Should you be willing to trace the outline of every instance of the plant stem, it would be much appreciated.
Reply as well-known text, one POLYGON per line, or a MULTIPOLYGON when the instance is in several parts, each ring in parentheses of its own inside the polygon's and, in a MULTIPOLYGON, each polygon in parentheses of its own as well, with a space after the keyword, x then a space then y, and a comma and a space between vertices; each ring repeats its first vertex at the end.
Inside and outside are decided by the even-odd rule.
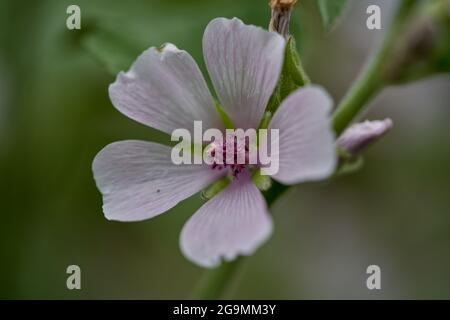
MULTIPOLYGON (((385 73, 385 65, 391 54, 396 41, 400 35, 405 22, 409 16, 412 10, 418 2, 417 0, 402 0, 394 20, 391 28, 388 32, 379 51, 372 57, 371 61, 366 69, 358 79, 338 107, 333 117, 333 126, 337 136, 344 131, 344 130, 370 100, 386 86, 388 83, 385 73)), ((191 298, 196 299, 218 299, 222 297, 224 293, 231 283, 245 257, 241 257, 232 262, 224 262, 217 269, 207 270, 192 294, 191 298)), ((270 190, 264 193, 264 195, 269 207, 273 205, 279 197, 287 191, 290 187, 274 182, 270 190)))
POLYGON ((206 271, 195 288, 192 294, 191 293, 191 298, 197 300, 208 300, 217 299, 221 298, 228 287, 233 280, 243 260, 243 257, 240 257, 235 260, 231 262, 224 262, 218 267, 214 269, 206 271))
POLYGON ((380 55, 377 55, 375 59, 371 63, 367 70, 355 84, 339 105, 333 116, 333 126, 336 136, 339 136, 347 126, 356 116, 361 110, 381 89, 384 86, 379 75, 379 70, 382 59, 380 55))
POLYGON ((344 130, 368 103, 373 98, 385 87, 389 84, 389 74, 385 73, 390 70, 386 65, 392 53, 397 40, 401 34, 403 27, 411 12, 417 3, 417 0, 403 0, 400 4, 392 25, 384 39, 381 47, 372 58, 366 69, 361 75, 339 105, 333 116, 333 127, 338 137, 344 130))

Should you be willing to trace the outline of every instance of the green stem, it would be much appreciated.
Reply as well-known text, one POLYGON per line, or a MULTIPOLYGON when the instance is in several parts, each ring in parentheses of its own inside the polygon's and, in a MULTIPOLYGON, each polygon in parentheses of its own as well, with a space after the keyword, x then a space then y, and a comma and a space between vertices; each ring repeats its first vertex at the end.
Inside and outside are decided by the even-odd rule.
POLYGON ((412 10, 418 2, 417 0, 403 0, 400 5, 392 25, 385 38, 381 47, 372 58, 366 69, 361 75, 339 105, 333 117, 333 126, 337 136, 341 134, 344 130, 362 110, 372 98, 376 96, 381 90, 389 84, 389 69, 386 65, 392 53, 397 40, 400 36, 406 21, 409 17, 412 10))
POLYGON ((379 75, 379 70, 382 59, 379 54, 371 63, 367 70, 355 84, 339 105, 333 117, 333 127, 337 137, 341 134, 348 125, 368 102, 381 90, 384 85, 379 75))
POLYGON ((231 262, 223 262, 220 266, 215 269, 210 270, 206 271, 195 288, 190 298, 197 300, 207 300, 218 299, 222 297, 226 290, 232 282, 239 268, 243 261, 243 257, 240 257, 235 260, 231 262))
MULTIPOLYGON (((333 118, 333 126, 338 136, 349 124, 370 100, 388 84, 384 73, 386 61, 392 53, 392 50, 396 40, 400 35, 405 22, 409 16, 413 7, 419 2, 416 0, 402 0, 393 23, 392 27, 386 36, 380 49, 374 56, 366 69, 337 108, 333 118)), ((218 268, 206 271, 199 284, 194 291, 191 298, 196 299, 217 299, 222 298, 224 293, 232 282, 245 257, 240 257, 234 261, 222 263, 218 268)), ((290 187, 274 182, 271 188, 264 195, 269 207, 273 205, 279 197, 287 191, 290 187)))

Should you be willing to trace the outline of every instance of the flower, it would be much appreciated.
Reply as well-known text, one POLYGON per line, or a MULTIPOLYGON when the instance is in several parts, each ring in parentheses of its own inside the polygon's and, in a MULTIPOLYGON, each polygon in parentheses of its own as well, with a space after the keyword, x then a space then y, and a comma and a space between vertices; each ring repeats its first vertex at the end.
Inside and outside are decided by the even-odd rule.
MULTIPOLYGON (((208 186, 225 175, 230 175, 231 183, 201 207, 188 221, 183 228, 180 239, 181 250, 187 258, 204 267, 215 267, 223 260, 233 260, 239 255, 250 255, 270 236, 272 229, 272 220, 262 194, 254 184, 249 169, 244 166, 233 176, 228 168, 214 169, 209 165, 175 165, 171 160, 171 148, 157 143, 130 140, 112 143, 99 152, 93 163, 93 172, 98 188, 103 195, 103 210, 107 219, 122 221, 137 221, 155 217, 208 186)), ((194 121, 201 120, 204 128, 225 128, 208 87, 197 65, 189 54, 170 43, 159 49, 152 47, 139 56, 127 73, 121 72, 109 89, 110 98, 117 109, 127 116, 139 122, 170 134, 177 128, 192 129, 194 121)), ((220 103, 236 128, 258 128, 270 97, 279 79, 284 55, 285 39, 277 33, 266 31, 261 28, 244 24, 238 19, 217 18, 210 22, 205 31, 203 39, 203 49, 205 62, 220 103)), ((268 128, 279 129, 279 171, 272 177, 281 183, 290 184, 326 178, 334 171, 336 162, 334 138, 330 122, 331 100, 324 90, 319 87, 311 86, 294 92, 281 104, 271 120, 268 128)))

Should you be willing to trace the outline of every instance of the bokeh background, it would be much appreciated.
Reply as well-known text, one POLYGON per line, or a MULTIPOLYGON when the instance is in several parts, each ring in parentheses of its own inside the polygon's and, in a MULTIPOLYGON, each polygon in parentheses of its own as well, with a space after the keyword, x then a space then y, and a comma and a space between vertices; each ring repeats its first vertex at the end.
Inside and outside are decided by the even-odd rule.
MULTIPOLYGON (((91 163, 97 152, 109 142, 127 139, 166 141, 166 136, 126 118, 114 109, 108 98, 107 87, 114 80, 113 69, 128 68, 134 57, 148 47, 171 42, 191 53, 205 71, 200 45, 204 28, 214 16, 239 17, 248 23, 267 27, 270 15, 266 0, 215 0, 127 1, 85 0, 73 1, 57 0, 23 1, 1 0, 0 8, 0 298, 17 299, 120 299, 152 299, 185 298, 204 271, 183 258, 178 246, 178 237, 183 224, 202 202, 198 195, 157 218, 140 223, 122 223, 107 221, 101 212, 101 197, 92 178, 91 163), (80 265, 82 272, 82 290, 69 291, 66 287, 66 267, 72 264, 80 265), (75 3, 81 7, 82 31, 66 30, 67 6, 75 3)), ((392 117, 396 128, 366 153, 364 169, 357 173, 328 183, 302 185, 289 191, 273 208, 275 231, 271 240, 248 260, 229 298, 311 299, 316 298, 450 298, 450 78, 441 76, 406 86, 388 89, 373 102, 369 112, 362 117, 372 119, 392 117), (366 287, 366 267, 372 264, 380 265, 382 272, 382 290, 369 291, 366 287)), ((329 34, 324 31, 313 0, 302 0, 293 15, 292 30, 298 42, 306 68, 314 82, 326 87, 337 102, 342 97, 381 38, 396 1, 352 1, 339 26, 329 34), (382 7, 383 31, 369 31, 365 26, 368 2, 382 7)))

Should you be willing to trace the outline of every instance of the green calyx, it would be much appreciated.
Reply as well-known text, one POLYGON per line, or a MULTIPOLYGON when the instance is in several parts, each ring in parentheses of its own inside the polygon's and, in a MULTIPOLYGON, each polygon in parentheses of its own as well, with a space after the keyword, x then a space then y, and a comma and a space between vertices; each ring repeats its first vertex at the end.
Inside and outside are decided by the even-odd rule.
POLYGON ((270 177, 266 175, 262 175, 260 169, 257 169, 252 176, 252 180, 253 182, 259 190, 264 191, 265 191, 269 190, 272 185, 272 181, 270 177))
POLYGON ((206 201, 210 200, 212 198, 228 186, 231 181, 229 177, 226 176, 222 178, 215 182, 202 192, 202 199, 206 201))
POLYGON ((277 109, 283 100, 291 93, 297 89, 310 83, 310 80, 303 68, 299 55, 296 48, 295 40, 291 35, 286 42, 284 62, 279 81, 270 99, 266 110, 273 114, 277 109))
POLYGON ((233 129, 235 128, 230 118, 221 104, 217 102, 215 104, 217 110, 226 129, 233 129))
POLYGON ((361 156, 351 154, 342 148, 337 145, 336 151, 338 158, 338 164, 334 176, 338 176, 350 174, 354 173, 358 171, 363 167, 364 163, 364 158, 361 156))

